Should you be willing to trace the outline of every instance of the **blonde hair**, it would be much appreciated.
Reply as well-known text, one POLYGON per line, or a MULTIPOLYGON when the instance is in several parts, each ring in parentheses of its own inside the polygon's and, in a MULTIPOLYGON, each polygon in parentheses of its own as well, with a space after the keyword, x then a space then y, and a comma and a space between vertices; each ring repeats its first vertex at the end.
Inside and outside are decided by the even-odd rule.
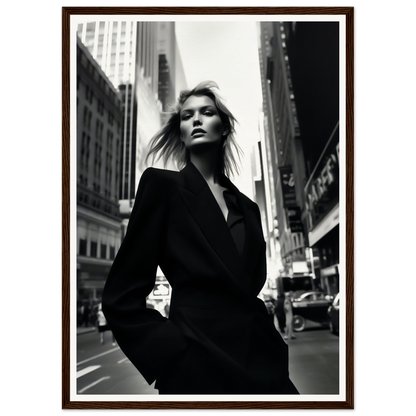
POLYGON ((212 81, 203 81, 191 90, 187 90, 181 91, 176 104, 172 110, 168 113, 169 117, 166 123, 153 137, 150 142, 150 148, 146 158, 146 162, 152 156, 152 161, 161 159, 162 157, 165 167, 170 158, 174 161, 179 169, 183 168, 190 160, 190 154, 181 139, 180 126, 180 113, 186 100, 192 96, 208 96, 215 104, 224 127, 227 132, 223 139, 220 156, 222 162, 220 168, 221 172, 227 176, 234 174, 239 172, 238 164, 235 155, 240 160, 242 152, 235 139, 235 124, 237 120, 226 106, 218 92, 218 85, 212 81))

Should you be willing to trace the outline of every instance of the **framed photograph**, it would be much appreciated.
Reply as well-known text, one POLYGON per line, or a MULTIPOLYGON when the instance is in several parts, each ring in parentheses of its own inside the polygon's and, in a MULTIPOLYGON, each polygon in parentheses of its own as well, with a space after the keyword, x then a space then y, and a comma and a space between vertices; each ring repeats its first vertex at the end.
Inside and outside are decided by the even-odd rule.
POLYGON ((354 100, 353 7, 62 7, 62 15, 62 375, 62 409, 354 409, 354 100), (147 157, 152 155, 171 155, 169 159, 147 157))

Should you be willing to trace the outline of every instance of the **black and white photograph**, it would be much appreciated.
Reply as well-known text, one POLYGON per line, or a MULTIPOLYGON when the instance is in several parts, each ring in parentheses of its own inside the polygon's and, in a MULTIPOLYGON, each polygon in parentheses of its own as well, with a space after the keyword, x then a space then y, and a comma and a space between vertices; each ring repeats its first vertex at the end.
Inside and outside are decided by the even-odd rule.
POLYGON ((125 401, 145 407, 164 402, 262 402, 271 407, 289 408, 293 403, 312 408, 351 408, 352 362, 347 360, 347 300, 347 286, 352 287, 352 263, 347 274, 347 156, 348 139, 352 148, 352 132, 347 133, 347 56, 346 15, 354 10, 347 7, 331 13, 265 15, 205 14, 110 14, 72 12, 69 7, 70 91, 70 192, 69 321, 66 330, 69 335, 68 402, 84 402, 87 409, 95 402, 106 402, 115 408, 125 401))

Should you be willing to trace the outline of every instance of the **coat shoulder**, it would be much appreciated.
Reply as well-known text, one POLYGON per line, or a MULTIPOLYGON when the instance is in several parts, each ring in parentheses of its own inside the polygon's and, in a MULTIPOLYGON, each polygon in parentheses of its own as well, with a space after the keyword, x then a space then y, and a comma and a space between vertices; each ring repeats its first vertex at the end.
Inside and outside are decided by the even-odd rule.
POLYGON ((165 187, 169 187, 169 185, 173 185, 179 181, 179 172, 164 169, 149 167, 143 173, 139 182, 143 183, 165 187))
POLYGON ((256 203, 244 194, 240 192, 243 201, 248 207, 248 208, 255 212, 257 212, 259 211, 259 207, 258 207, 257 203, 256 203))

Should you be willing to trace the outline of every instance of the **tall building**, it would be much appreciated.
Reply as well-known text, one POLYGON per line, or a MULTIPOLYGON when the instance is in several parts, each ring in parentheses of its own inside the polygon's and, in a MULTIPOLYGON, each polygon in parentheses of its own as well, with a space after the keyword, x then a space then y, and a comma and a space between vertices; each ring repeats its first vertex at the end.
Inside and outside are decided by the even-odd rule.
POLYGON ((117 91, 83 44, 77 38, 77 231, 77 299, 90 303, 100 299, 105 280, 121 241, 121 219, 119 213, 119 189, 118 185, 121 160, 122 115, 120 97, 117 91))
MULTIPOLYGON (((79 24, 78 35, 121 95, 123 114, 121 152, 122 156, 120 179, 120 208, 122 216, 127 219, 130 213, 140 178, 147 165, 145 161, 150 140, 163 123, 162 113, 176 99, 180 89, 186 88, 186 81, 176 40, 174 22, 136 22, 98 21, 79 24)), ((156 161, 151 165, 162 167, 162 161, 156 161)))
POLYGON ((94 58, 120 93, 121 97, 123 113, 121 151, 120 183, 119 184, 121 213, 126 219, 129 215, 141 175, 146 168, 145 159, 149 142, 154 133, 161 127, 160 112, 162 107, 158 97, 159 59, 158 54, 158 22, 108 21, 97 21, 78 24, 78 36, 89 50, 94 58))
POLYGON ((260 62, 262 74, 265 140, 264 151, 265 165, 268 169, 269 185, 270 192, 275 202, 274 209, 274 219, 278 229, 279 250, 283 268, 282 274, 290 276, 308 273, 305 250, 303 227, 300 219, 300 215, 304 201, 303 188, 306 178, 305 168, 295 101, 291 77, 290 66, 283 41, 279 23, 274 22, 261 22, 260 27, 260 62))
POLYGON ((315 260, 312 264, 314 274, 321 287, 327 292, 334 295, 339 289, 339 164, 339 24, 335 22, 299 22, 297 23, 286 23, 284 28, 289 59, 291 63, 291 71, 305 160, 307 179, 304 185, 305 208, 302 212, 302 220, 305 230, 305 238, 311 254, 315 260))
POLYGON ((169 111, 170 107, 174 104, 179 95, 180 91, 186 89, 187 87, 186 79, 178 46, 176 41, 175 26, 175 22, 159 22, 158 29, 159 39, 158 43, 159 65, 159 88, 158 90, 159 98, 162 104, 163 111, 169 111))
POLYGON ((283 267, 281 274, 291 277, 311 274, 316 287, 320 286, 332 294, 338 285, 330 283, 328 279, 321 279, 324 275, 332 272, 338 258, 339 242, 336 235, 336 207, 338 203, 338 173, 337 154, 339 110, 339 76, 338 23, 328 22, 262 22, 259 26, 260 54, 263 88, 265 148, 269 154, 263 156, 264 166, 270 177, 269 188, 276 201, 276 217, 279 234, 278 236, 283 267), (320 224, 329 215, 332 223, 320 224), (328 227, 335 232, 325 237, 328 227))
MULTIPOLYGON (((119 126, 119 145, 112 156, 117 159, 117 178, 115 184, 118 196, 116 212, 121 218, 121 231, 118 235, 116 249, 110 248, 111 259, 117 251, 126 231, 140 177, 147 167, 146 157, 150 140, 161 126, 163 110, 168 109, 169 104, 177 98, 180 90, 186 88, 186 82, 175 34, 174 22, 148 22, 99 21, 79 24, 77 32, 80 44, 89 50, 91 58, 111 82, 112 91, 116 91, 120 99, 121 117, 117 119, 119 126)), ((167 281, 159 269, 157 277, 157 288, 149 296, 149 301, 164 313, 164 306, 170 297, 167 281), (160 287, 167 288, 161 292, 160 287)), ((163 162, 148 160, 149 165, 161 167, 163 162)), ((111 261, 107 263, 106 278, 111 261)), ((100 296, 100 289, 92 297, 100 296)), ((172 164, 168 168, 175 169, 172 164)))

